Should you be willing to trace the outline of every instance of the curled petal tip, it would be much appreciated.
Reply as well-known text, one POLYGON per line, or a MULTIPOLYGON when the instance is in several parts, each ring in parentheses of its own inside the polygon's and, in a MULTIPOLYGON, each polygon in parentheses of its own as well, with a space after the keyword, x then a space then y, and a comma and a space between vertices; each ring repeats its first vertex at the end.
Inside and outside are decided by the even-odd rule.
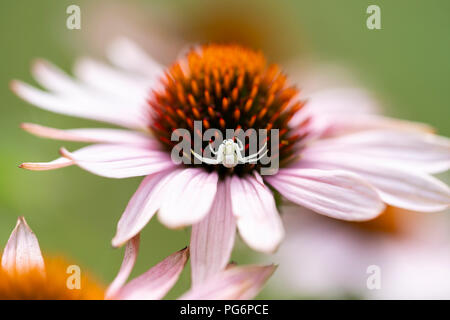
POLYGON ((18 86, 19 87, 21 82, 18 80, 12 80, 9 82, 9 86, 10 90, 16 94, 17 94, 18 90, 18 86))
POLYGON ((24 122, 19 125, 20 128, 26 131, 29 131, 35 127, 39 126, 38 125, 31 123, 24 122))
POLYGON ((71 153, 65 148, 63 147, 59 149, 59 154, 64 157, 69 159, 72 160, 71 153))
POLYGON ((39 70, 40 68, 46 64, 46 61, 44 59, 40 58, 36 58, 32 60, 31 64, 31 68, 33 72, 35 72, 39 70))
POLYGON ((111 242, 112 247, 115 248, 119 248, 123 246, 126 242, 127 241, 122 241, 116 237, 114 237, 111 242))

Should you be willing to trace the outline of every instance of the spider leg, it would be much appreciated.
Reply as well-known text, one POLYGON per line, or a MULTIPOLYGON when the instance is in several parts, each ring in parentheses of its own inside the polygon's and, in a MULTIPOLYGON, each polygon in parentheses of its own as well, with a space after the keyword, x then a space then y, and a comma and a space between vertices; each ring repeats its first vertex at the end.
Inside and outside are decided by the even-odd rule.
POLYGON ((249 161, 257 161, 261 159, 265 156, 267 155, 268 151, 267 149, 264 153, 257 158, 256 159, 252 159, 249 161))
POLYGON ((263 152, 267 145, 267 141, 263 146, 258 152, 253 154, 246 157, 245 159, 250 160, 252 160, 252 158, 256 158, 257 157, 263 152))
POLYGON ((266 155, 267 155, 268 151, 267 149, 263 154, 259 155, 260 151, 264 150, 262 148, 259 152, 247 157, 246 157, 242 159, 246 162, 255 162, 261 159, 266 155))
POLYGON ((244 164, 245 162, 246 164, 246 158, 242 157, 241 152, 240 154, 239 150, 236 150, 235 152, 238 162, 240 162, 244 164))
POLYGON ((237 144, 238 142, 239 150, 242 151, 244 150, 244 146, 242 142, 243 141, 241 141, 237 138, 236 137, 237 144))
POLYGON ((217 151, 214 151, 213 147, 212 149, 212 145, 210 142, 208 145, 210 150, 213 155, 217 155, 217 151))
POLYGON ((191 152, 194 156, 196 158, 204 163, 212 165, 215 165, 219 163, 218 160, 214 159, 205 158, 201 156, 195 152, 191 149, 191 152))

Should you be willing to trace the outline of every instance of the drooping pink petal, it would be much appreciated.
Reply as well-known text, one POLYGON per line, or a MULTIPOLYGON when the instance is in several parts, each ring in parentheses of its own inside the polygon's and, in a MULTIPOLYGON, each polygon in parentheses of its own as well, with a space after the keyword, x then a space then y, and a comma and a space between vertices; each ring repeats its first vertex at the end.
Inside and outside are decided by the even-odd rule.
POLYGON ((272 265, 270 266, 233 266, 228 268, 207 281, 193 288, 181 297, 179 298, 183 300, 246 300, 254 298, 260 291, 267 280, 272 275, 276 268, 276 267, 272 265))
POLYGON ((334 88, 332 89, 318 90, 309 94, 306 98, 308 103, 291 119, 290 124, 294 127, 307 118, 313 116, 314 121, 318 121, 316 126, 327 126, 329 118, 322 118, 322 116, 335 115, 345 115, 349 116, 375 114, 379 109, 375 100, 368 92, 360 88, 334 88), (326 122, 320 121, 323 119, 327 120, 326 122))
POLYGON ((361 221, 372 219, 379 215, 383 211, 385 207, 376 190, 361 178, 350 172, 339 170, 325 170, 294 168, 288 168, 286 169, 280 169, 277 175, 264 177, 267 181, 285 197, 291 201, 321 214, 340 219, 347 220, 361 221))
POLYGON ((145 129, 148 125, 148 109, 144 103, 124 99, 118 96, 110 95, 97 91, 93 88, 81 83, 75 81, 62 71, 49 63, 40 60, 33 66, 33 72, 36 79, 39 83, 51 92, 42 91, 20 81, 12 81, 11 88, 13 92, 26 101, 43 109, 53 112, 95 120, 102 121, 126 127, 140 129, 145 129))
POLYGON ((136 262, 139 249, 140 240, 140 236, 141 235, 137 234, 127 242, 121 267, 116 277, 110 285, 106 291, 105 295, 105 299, 115 299, 119 291, 120 291, 127 280, 136 262))
POLYGON ((304 165, 316 168, 338 169, 342 169, 353 172, 370 182, 378 191, 382 200, 387 203, 396 207, 402 208, 414 211, 427 212, 432 212, 445 210, 450 203, 450 189, 442 182, 435 178, 417 170, 411 170, 407 168, 403 168, 398 165, 394 166, 388 162, 384 161, 380 161, 376 158, 363 157, 356 154, 350 155, 334 154, 332 151, 328 153, 318 153, 305 155, 303 159, 304 165))
POLYGON ((76 165, 92 173, 102 176, 112 178, 123 178, 147 175, 165 170, 174 166, 168 153, 149 149, 138 146, 117 145, 107 144, 98 144, 82 148, 72 153, 62 148, 60 152, 63 156, 75 162, 76 165))
POLYGON ((177 281, 186 263, 189 256, 189 252, 188 247, 169 256, 143 274, 132 280, 121 289, 117 294, 116 299, 127 300, 131 300, 135 299, 140 300, 153 300, 162 299, 177 281))
POLYGON ((26 222, 24 217, 19 217, 16 226, 11 234, 9 239, 4 249, 1 262, 1 265, 4 270, 10 273, 24 273, 30 270, 35 269, 39 270, 45 275, 45 266, 37 238, 26 222))
POLYGON ((112 241, 112 245, 116 247, 120 246, 141 231, 161 206, 164 196, 164 189, 167 184, 175 175, 179 174, 179 170, 169 172, 163 172, 150 175, 143 179, 139 187, 129 202, 123 214, 118 223, 116 234, 112 241))
POLYGON ((253 249, 258 251, 271 253, 276 250, 281 241, 284 236, 284 230, 277 210, 272 192, 263 184, 261 178, 259 181, 255 178, 250 176, 242 178, 233 175, 230 185, 230 190, 233 214, 236 218, 239 232, 244 241, 253 249))
POLYGON ((40 137, 58 140, 83 142, 92 143, 109 143, 124 144, 146 146, 150 148, 156 149, 156 142, 150 136, 143 133, 119 129, 92 128, 86 129, 75 129, 63 130, 30 123, 22 123, 21 128, 32 134, 40 137))
POLYGON ((349 116, 345 114, 341 115, 321 115, 322 121, 325 127, 322 132, 322 137, 330 137, 370 130, 392 130, 409 132, 414 133, 433 133, 434 129, 426 124, 396 119, 375 115, 353 115, 349 116))
POLYGON ((33 171, 41 171, 52 170, 66 167, 76 164, 72 160, 62 157, 55 160, 48 162, 33 163, 33 162, 22 163, 19 167, 25 169, 33 171))
POLYGON ((190 247, 191 255, 192 286, 194 287, 203 283, 225 268, 229 261, 233 247, 235 237, 236 223, 231 208, 231 201, 229 187, 229 178, 218 183, 216 195, 210 211, 206 217, 198 223, 192 226, 190 247))
POLYGON ((55 92, 59 94, 81 94, 84 88, 80 86, 80 84, 75 81, 66 73, 48 61, 41 59, 36 59, 32 66, 32 73, 37 82, 50 91, 55 92))
POLYGON ((218 176, 216 172, 209 173, 202 169, 192 168, 188 168, 180 171, 174 178, 169 181, 164 192, 164 198, 160 209, 158 215, 159 220, 169 228, 178 228, 197 223, 203 219, 210 210, 214 200, 217 188, 218 176))
POLYGON ((431 134, 386 130, 375 130, 346 135, 341 137, 319 141, 311 145, 302 152, 302 156, 308 157, 321 153, 329 153, 347 155, 355 155, 367 157, 382 162, 408 169, 415 171, 423 171, 431 173, 435 173, 445 171, 450 167, 450 141, 449 139, 431 134))
POLYGON ((131 74, 123 70, 118 70, 103 63, 89 58, 82 58, 77 61, 74 68, 74 72, 78 79, 79 79, 89 86, 101 92, 123 99, 124 101, 133 102, 133 105, 137 105, 142 104, 143 108, 147 106, 145 101, 149 94, 156 79, 151 79, 135 74, 131 74))
POLYGON ((395 130, 409 132, 431 133, 435 130, 426 124, 396 119, 376 115, 380 111, 375 99, 364 90, 357 88, 335 88, 337 89, 319 90, 314 92, 306 96, 307 103, 293 118, 290 123, 294 127, 307 119, 309 119, 307 128, 310 134, 319 135, 323 137, 330 137, 362 131, 373 130, 395 130))
POLYGON ((49 62, 39 58, 33 65, 32 70, 33 75, 38 82, 44 87, 50 91, 62 96, 74 98, 81 98, 81 101, 87 100, 100 102, 100 105, 110 104, 112 109, 116 107, 126 110, 131 114, 143 114, 146 104, 143 103, 154 81, 125 71, 120 71, 101 63, 88 58, 84 58, 79 60, 75 67, 75 74, 80 78, 76 80, 72 78, 63 71, 49 62), (109 91, 104 88, 110 88, 109 91), (110 90, 115 87, 116 90, 110 90))
POLYGON ((143 49, 139 47, 133 42, 126 38, 117 38, 110 46, 107 50, 107 55, 111 62, 124 69, 141 74, 142 73, 151 78, 157 78, 164 70, 164 68, 147 54, 143 49))
POLYGON ((338 88, 319 90, 308 95, 309 103, 308 108, 317 114, 324 113, 342 114, 343 113, 351 115, 358 114, 376 114, 379 110, 379 106, 375 99, 368 91, 361 88, 349 87, 344 88, 338 88))

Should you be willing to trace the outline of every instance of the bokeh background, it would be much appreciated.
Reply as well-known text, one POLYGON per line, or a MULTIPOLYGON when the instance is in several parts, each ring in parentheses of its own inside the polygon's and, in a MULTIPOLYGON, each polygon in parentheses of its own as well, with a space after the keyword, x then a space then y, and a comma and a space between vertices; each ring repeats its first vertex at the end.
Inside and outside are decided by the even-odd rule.
MULTIPOLYGON (((121 249, 113 249, 110 244, 118 219, 141 179, 112 180, 95 176, 75 167, 45 172, 27 172, 16 167, 23 161, 47 161, 56 158, 58 149, 63 146, 73 150, 82 144, 38 139, 19 129, 20 122, 32 122, 60 128, 90 127, 99 125, 89 121, 52 114, 30 106, 13 95, 9 89, 9 82, 14 78, 35 84, 30 75, 30 64, 35 58, 42 57, 69 71, 76 58, 82 55, 92 55, 101 58, 104 46, 117 35, 127 35, 141 44, 160 61, 168 63, 177 57, 178 52, 191 43, 210 41, 231 41, 245 44, 264 50, 270 60, 289 65, 296 61, 312 61, 318 65, 335 65, 347 70, 360 86, 366 87, 382 101, 385 112, 392 116, 428 123, 434 126, 441 135, 449 136, 450 102, 450 18, 450 2, 446 0, 417 1, 335 0, 307 1, 295 0, 222 1, 184 0, 178 1, 28 0, 0 1, 0 247, 4 246, 19 214, 24 215, 39 238, 42 251, 66 256, 94 275, 105 285, 111 281, 119 268, 123 253, 121 249), (366 25, 366 9, 371 3, 381 6, 382 30, 367 30, 366 25), (66 7, 74 3, 81 7, 82 30, 66 29, 66 7)), ((142 234, 141 251, 134 275, 141 273, 166 256, 188 244, 189 230, 167 230, 153 218, 142 234)), ((239 263, 249 263, 262 259, 239 241, 232 258, 239 263)), ((273 289, 269 286, 261 293, 260 298, 301 298, 309 295, 301 292, 294 294, 273 289)), ((189 287, 189 271, 188 267, 168 297, 173 299, 189 287)), ((442 175, 443 179, 448 181, 448 175, 442 175)))

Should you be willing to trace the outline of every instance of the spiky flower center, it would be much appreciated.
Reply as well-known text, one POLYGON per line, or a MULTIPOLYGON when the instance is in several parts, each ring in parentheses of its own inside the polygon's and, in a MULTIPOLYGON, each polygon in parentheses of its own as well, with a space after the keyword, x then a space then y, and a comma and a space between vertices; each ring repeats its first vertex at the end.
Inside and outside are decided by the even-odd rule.
MULTIPOLYGON (((262 53, 235 45, 212 45, 199 46, 189 51, 186 56, 173 64, 167 71, 162 81, 163 89, 156 91, 149 103, 154 112, 153 120, 150 127, 154 134, 169 151, 178 143, 171 140, 172 133, 178 129, 188 129, 193 137, 201 133, 194 131, 194 121, 201 121, 204 130, 211 128, 219 129, 225 138, 227 129, 241 130, 254 129, 279 130, 279 144, 277 154, 271 154, 279 158, 281 164, 293 155, 293 148, 297 137, 292 134, 288 124, 293 115, 303 106, 303 102, 293 103, 293 97, 299 92, 296 88, 287 84, 286 76, 282 73, 277 65, 268 65, 262 53)), ((217 170, 222 174, 236 173, 244 174, 256 169, 260 164, 244 164, 228 170, 220 165, 211 166, 203 165, 210 170, 217 170)), ((245 141, 245 150, 249 149, 248 142, 245 141)), ((204 149, 209 142, 203 142, 204 149)))
POLYGON ((0 300, 88 300, 103 299, 104 291, 96 282, 91 280, 84 272, 81 273, 80 282, 80 288, 69 288, 67 282, 71 274, 67 273, 67 269, 71 264, 62 259, 56 258, 45 259, 45 275, 41 270, 33 269, 27 272, 18 274, 11 274, 0 268, 0 300))

